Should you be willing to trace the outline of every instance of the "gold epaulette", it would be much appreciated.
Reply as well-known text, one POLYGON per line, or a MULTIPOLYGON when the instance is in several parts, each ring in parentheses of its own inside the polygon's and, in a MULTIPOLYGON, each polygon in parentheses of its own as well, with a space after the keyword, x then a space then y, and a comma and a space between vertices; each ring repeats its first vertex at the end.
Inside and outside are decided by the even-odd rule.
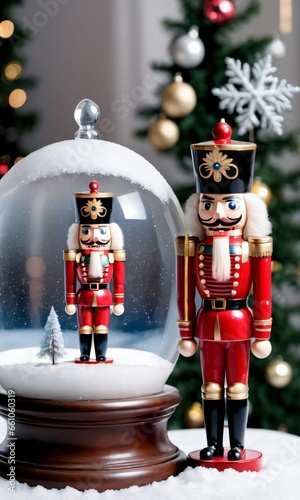
POLYGON ((76 259, 77 250, 64 250, 63 255, 64 262, 65 261, 75 261, 76 259))
POLYGON ((198 238, 193 236, 188 236, 188 240, 185 236, 180 236, 176 238, 176 252, 178 256, 182 256, 186 255, 192 257, 195 255, 196 250, 196 246, 198 242, 198 238))
POLYGON ((266 236, 264 237, 249 237, 248 241, 249 243, 249 253, 250 257, 267 257, 272 256, 273 248, 273 240, 271 236, 266 236))
POLYGON ((114 260, 117 261, 125 261, 126 259, 126 253, 125 249, 120 249, 116 250, 113 250, 114 260))

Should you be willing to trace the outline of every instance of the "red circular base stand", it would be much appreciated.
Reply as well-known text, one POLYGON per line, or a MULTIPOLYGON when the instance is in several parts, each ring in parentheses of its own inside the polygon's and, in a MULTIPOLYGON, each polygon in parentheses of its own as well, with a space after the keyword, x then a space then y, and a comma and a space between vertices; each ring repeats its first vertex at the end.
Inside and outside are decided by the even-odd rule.
POLYGON ((262 464, 262 454, 258 451, 246 449, 245 452, 245 456, 240 460, 235 461, 231 461, 227 459, 227 454, 230 448, 224 448, 224 457, 215 457, 210 460, 200 460, 200 450, 192 451, 188 456, 188 465, 195 468, 195 467, 202 466, 208 468, 212 468, 216 469, 220 472, 230 468, 235 470, 238 472, 250 471, 257 472, 261 470, 262 464))
POLYGON ((93 365, 98 364, 109 364, 113 363, 113 359, 112 358, 108 358, 104 361, 98 361, 94 359, 90 359, 89 361, 81 361, 80 358, 75 358, 74 361, 77 364, 93 365))

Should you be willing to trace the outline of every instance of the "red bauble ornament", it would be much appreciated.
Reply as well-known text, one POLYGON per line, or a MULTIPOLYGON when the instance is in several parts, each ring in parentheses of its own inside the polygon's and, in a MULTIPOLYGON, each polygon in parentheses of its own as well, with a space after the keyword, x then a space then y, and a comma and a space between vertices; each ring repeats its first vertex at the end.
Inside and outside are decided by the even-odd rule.
POLYGON ((4 163, 0 163, 0 176, 4 176, 8 171, 9 169, 8 165, 4 163))
POLYGON ((234 4, 232 0, 207 0, 204 5, 204 14, 211 22, 219 24, 229 21, 233 19, 235 14, 235 8, 234 4))

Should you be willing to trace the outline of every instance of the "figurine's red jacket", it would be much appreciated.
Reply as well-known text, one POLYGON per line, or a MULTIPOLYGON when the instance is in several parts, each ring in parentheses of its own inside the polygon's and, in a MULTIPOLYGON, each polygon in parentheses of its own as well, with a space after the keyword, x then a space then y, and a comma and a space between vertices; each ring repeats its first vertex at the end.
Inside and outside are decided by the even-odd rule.
POLYGON ((124 278, 125 250, 101 251, 102 269, 102 277, 98 278, 93 278, 89 277, 89 263, 90 251, 84 250, 64 250, 65 272, 65 294, 66 304, 71 304, 84 305, 92 307, 101 307, 115 305, 124 303, 124 278), (76 286, 77 280, 81 286, 76 295, 76 286), (108 286, 113 280, 113 291, 110 290, 108 286))
POLYGON ((234 236, 229 239, 231 268, 230 279, 224 282, 213 280, 212 275, 212 250, 213 238, 207 238, 199 242, 197 238, 190 237, 186 238, 180 236, 177 240, 177 279, 179 322, 180 335, 184 339, 196 337, 203 340, 228 341, 244 340, 253 337, 260 340, 269 339, 271 330, 271 269, 272 237, 250 238, 248 242, 240 236, 234 236), (199 311, 196 316, 195 293, 196 287, 202 300, 199 311), (248 307, 246 301, 253 286, 253 311, 248 307), (239 308, 234 308, 237 303, 239 308))

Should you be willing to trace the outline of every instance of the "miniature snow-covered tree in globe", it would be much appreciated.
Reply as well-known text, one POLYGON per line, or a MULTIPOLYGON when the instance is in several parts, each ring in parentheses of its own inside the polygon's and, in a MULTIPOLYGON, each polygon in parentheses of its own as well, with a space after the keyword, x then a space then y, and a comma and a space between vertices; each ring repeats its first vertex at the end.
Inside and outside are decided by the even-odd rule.
POLYGON ((39 350, 38 357, 43 358, 47 357, 51 359, 53 365, 56 364, 58 358, 62 358, 65 356, 64 341, 60 325, 57 315, 52 305, 45 327, 45 332, 40 351, 39 350))

